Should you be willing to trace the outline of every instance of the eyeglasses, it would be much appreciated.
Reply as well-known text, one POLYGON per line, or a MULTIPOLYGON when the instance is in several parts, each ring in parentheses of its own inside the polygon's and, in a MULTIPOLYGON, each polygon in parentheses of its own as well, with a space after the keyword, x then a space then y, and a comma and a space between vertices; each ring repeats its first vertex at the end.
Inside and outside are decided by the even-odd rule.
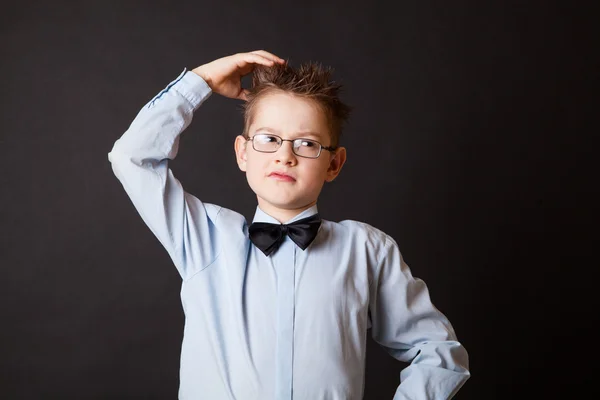
POLYGON ((336 147, 327 147, 322 145, 318 142, 313 140, 300 138, 292 140, 288 139, 283 139, 277 135, 269 134, 255 134, 255 135, 246 139, 248 141, 252 141, 254 150, 265 153, 274 153, 279 149, 284 141, 288 141, 292 142, 292 149, 293 153, 301 157, 310 158, 317 158, 320 156, 322 149, 330 151, 334 151, 336 147))

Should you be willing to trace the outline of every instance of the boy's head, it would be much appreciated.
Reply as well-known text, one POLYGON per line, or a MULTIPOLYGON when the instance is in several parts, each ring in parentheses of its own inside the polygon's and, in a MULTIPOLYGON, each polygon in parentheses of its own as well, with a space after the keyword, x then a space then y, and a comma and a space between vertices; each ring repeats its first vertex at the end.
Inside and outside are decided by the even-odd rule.
POLYGON ((260 208, 283 222, 303 210, 315 204, 324 183, 331 181, 338 175, 346 159, 346 150, 338 145, 342 127, 349 115, 351 109, 339 99, 340 85, 330 80, 332 69, 315 63, 307 63, 295 69, 286 64, 269 67, 257 66, 253 73, 252 86, 247 94, 248 101, 244 104, 244 132, 236 138, 235 147, 237 161, 241 170, 246 172, 249 185, 256 194, 260 208))
POLYGON ((282 92, 308 100, 312 100, 326 116, 328 125, 331 146, 337 147, 342 131, 342 127, 350 115, 350 107, 340 101, 339 94, 342 86, 331 80, 331 76, 333 71, 331 67, 325 67, 318 63, 304 63, 297 68, 293 68, 286 64, 276 64, 272 67, 257 66, 253 72, 252 79, 252 86, 246 95, 248 100, 243 106, 244 114, 244 128, 243 135, 249 138, 249 129, 252 123, 259 100, 271 93, 282 92))

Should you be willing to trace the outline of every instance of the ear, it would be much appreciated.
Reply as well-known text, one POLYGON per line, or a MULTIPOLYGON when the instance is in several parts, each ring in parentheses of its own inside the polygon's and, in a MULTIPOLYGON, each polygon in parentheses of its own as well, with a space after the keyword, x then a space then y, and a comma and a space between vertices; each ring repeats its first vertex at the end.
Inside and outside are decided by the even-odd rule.
POLYGON ((245 137, 239 134, 235 139, 234 146, 236 157, 237 164, 241 171, 246 171, 247 155, 246 149, 247 141, 245 137))
POLYGON ((333 181, 339 174, 346 160, 346 149, 343 147, 339 147, 335 152, 331 158, 327 172, 326 179, 327 183, 333 181))

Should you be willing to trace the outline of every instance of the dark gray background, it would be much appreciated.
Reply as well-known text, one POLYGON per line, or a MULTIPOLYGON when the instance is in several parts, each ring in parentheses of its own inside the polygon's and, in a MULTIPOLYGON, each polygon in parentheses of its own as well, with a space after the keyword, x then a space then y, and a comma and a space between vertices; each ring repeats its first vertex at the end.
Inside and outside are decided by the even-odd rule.
MULTIPOLYGON (((318 204, 322 215, 328 220, 357 219, 371 224, 394 236, 414 275, 427 281, 434 303, 447 315, 470 355, 472 377, 458 394, 457 399, 570 398, 592 383, 591 369, 585 365, 597 334, 590 326, 598 311, 591 309, 595 284, 588 272, 599 263, 588 258, 595 244, 585 232, 593 227, 590 211, 598 206, 590 198, 597 190, 590 133, 592 85, 597 83, 598 64, 592 57, 592 12, 569 5, 510 1, 398 2, 393 4, 334 2, 38 2, 22 2, 3 8, 0 14, 2 193, 2 242, 0 288, 0 399, 176 399, 183 316, 179 298, 180 278, 165 251, 139 217, 112 171, 106 155, 143 105, 184 70, 235 52, 265 49, 289 60, 293 66, 312 59, 335 67, 335 78, 345 85, 344 99, 355 109, 341 142, 348 148, 348 161, 339 178, 325 188, 318 204)), ((243 129, 239 102, 214 95, 200 109, 181 141, 180 152, 170 166, 187 190, 203 200, 233 209, 251 218, 257 203, 234 159, 233 139, 243 129)), ((369 338, 365 399, 392 399, 403 365, 393 359, 369 338)))

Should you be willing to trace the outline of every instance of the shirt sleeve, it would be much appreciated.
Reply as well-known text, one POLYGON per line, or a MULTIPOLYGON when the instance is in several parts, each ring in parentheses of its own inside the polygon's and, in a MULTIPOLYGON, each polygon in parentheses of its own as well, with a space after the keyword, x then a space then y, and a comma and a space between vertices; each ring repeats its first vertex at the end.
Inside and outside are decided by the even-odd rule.
POLYGON ((218 255, 219 244, 216 243, 215 224, 220 208, 210 204, 205 204, 184 190, 179 180, 175 178, 168 164, 177 154, 180 135, 192 121, 193 113, 211 94, 211 89, 203 79, 193 72, 185 70, 141 109, 129 127, 115 143, 108 156, 112 169, 143 220, 167 251, 183 279, 209 265, 218 255))
POLYGON ((397 360, 411 363, 400 374, 400 384, 392 400, 424 400, 451 399, 470 376, 468 369, 468 355, 464 347, 459 343, 448 319, 432 304, 426 284, 422 280, 413 277, 408 266, 404 261, 394 240, 388 236, 385 247, 380 259, 376 276, 372 283, 369 313, 373 339, 397 360))

